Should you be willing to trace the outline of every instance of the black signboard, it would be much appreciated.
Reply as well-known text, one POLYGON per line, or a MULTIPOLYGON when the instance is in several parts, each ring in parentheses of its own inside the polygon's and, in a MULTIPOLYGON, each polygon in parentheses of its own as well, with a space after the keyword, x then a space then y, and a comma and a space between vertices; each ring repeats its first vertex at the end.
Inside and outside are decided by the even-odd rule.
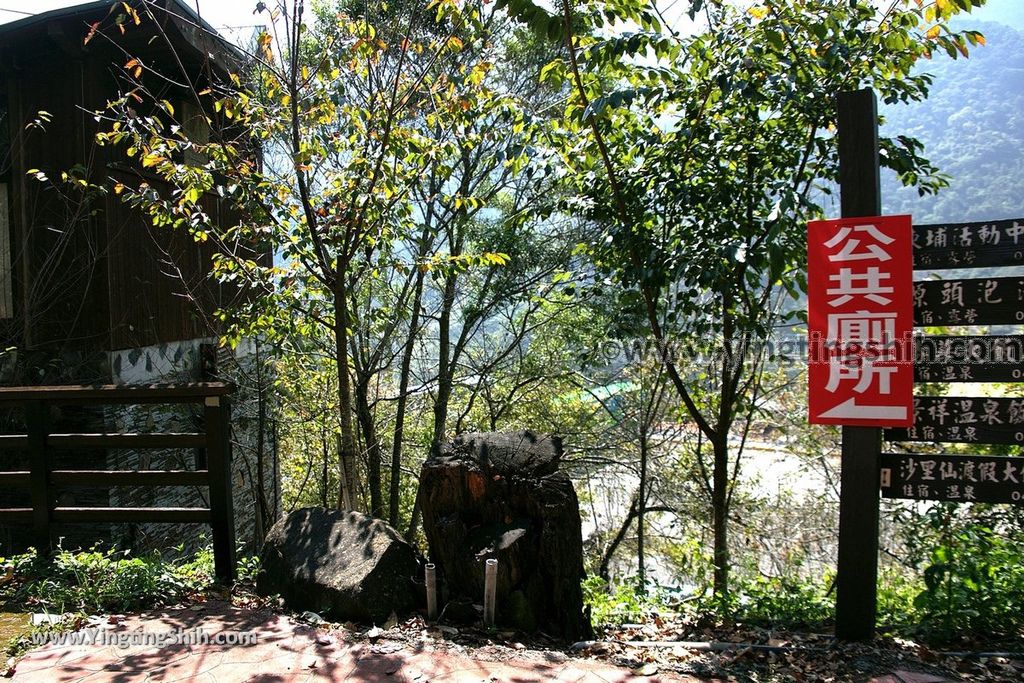
POLYGON ((1002 335, 972 336, 922 336, 915 338, 915 382, 1015 382, 1024 381, 1024 335, 1002 335))
POLYGON ((913 427, 885 430, 885 439, 889 441, 916 441, 996 444, 1024 444, 1024 398, 958 397, 914 397, 915 421, 913 427))
POLYGON ((955 280, 929 280, 914 283, 914 322, 916 326, 1024 324, 1024 277, 1002 277, 955 280))
POLYGON ((915 225, 913 229, 914 251, 914 268, 918 270, 977 267, 994 267, 1024 264, 1024 218, 1011 220, 931 225, 915 225))
POLYGON ((904 454, 883 453, 881 457, 881 492, 884 497, 891 498, 967 502, 1007 503, 1024 504, 1024 458, 1009 456, 975 456, 904 454))

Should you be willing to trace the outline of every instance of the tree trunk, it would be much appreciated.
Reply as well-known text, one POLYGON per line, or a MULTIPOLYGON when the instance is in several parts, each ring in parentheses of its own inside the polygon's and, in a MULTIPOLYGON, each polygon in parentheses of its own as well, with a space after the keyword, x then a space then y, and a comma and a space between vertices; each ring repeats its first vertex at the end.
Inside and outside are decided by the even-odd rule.
POLYGON ((337 367, 339 402, 339 422, 340 426, 339 445, 339 509, 358 510, 356 446, 352 419, 352 407, 348 350, 348 293, 345 280, 347 268, 339 267, 334 301, 335 313, 335 356, 337 367))
POLYGON ((598 568, 598 574, 604 581, 610 581, 610 564, 615 552, 626 536, 628 530, 637 514, 638 501, 638 497, 634 496, 626 517, 615 536, 606 548, 598 568))
POLYGON ((384 518, 382 487, 380 443, 376 433, 372 412, 369 405, 368 388, 365 381, 370 378, 365 378, 357 383, 355 394, 357 419, 366 449, 367 459, 367 481, 370 497, 370 512, 373 517, 384 518))
POLYGON ((424 270, 418 270, 411 303, 412 311, 407 338, 400 363, 398 393, 392 449, 389 494, 389 524, 397 528, 399 520, 401 469, 405 417, 412 356, 419 325, 419 316, 424 280, 424 270))
POLYGON ((645 513, 647 498, 647 476, 649 445, 647 433, 647 424, 642 424, 640 438, 640 477, 638 494, 637 517, 637 570, 638 584, 641 594, 646 594, 645 551, 645 513))
POLYGON ((421 499, 424 529, 433 561, 442 569, 451 600, 478 600, 484 589, 483 557, 497 559, 497 622, 528 632, 542 629, 550 635, 572 641, 592 637, 589 621, 585 614, 580 583, 584 573, 579 503, 572 482, 558 467, 562 455, 561 440, 523 431, 516 432, 467 434, 445 443, 440 457, 429 457, 421 469, 421 499))
POLYGON ((452 392, 453 372, 453 365, 450 358, 451 354, 450 326, 452 310, 454 305, 457 275, 453 273, 446 280, 443 294, 442 307, 439 318, 438 387, 433 411, 434 415, 433 436, 431 447, 431 456, 435 455, 440 452, 440 448, 444 438, 450 397, 452 392))
POLYGON ((257 492, 257 512, 255 516, 255 535, 261 545, 267 529, 273 522, 270 516, 269 506, 267 500, 265 469, 266 445, 265 431, 268 423, 267 412, 267 399, 265 369, 260 353, 260 345, 257 338, 254 345, 256 369, 257 395, 256 464, 257 492))
POLYGON ((403 538, 409 543, 415 545, 414 543, 420 520, 421 508, 420 497, 417 495, 411 515, 409 525, 403 538))
POLYGON ((714 595, 719 598, 727 597, 729 590, 729 573, 728 526, 728 485, 729 479, 728 466, 729 462, 728 455, 727 432, 720 432, 712 443, 714 452, 712 503, 714 543, 713 553, 714 569, 714 595))
POLYGON ((322 507, 327 508, 328 504, 329 470, 329 456, 330 450, 326 432, 321 429, 321 440, 323 460, 321 476, 321 485, 322 507))

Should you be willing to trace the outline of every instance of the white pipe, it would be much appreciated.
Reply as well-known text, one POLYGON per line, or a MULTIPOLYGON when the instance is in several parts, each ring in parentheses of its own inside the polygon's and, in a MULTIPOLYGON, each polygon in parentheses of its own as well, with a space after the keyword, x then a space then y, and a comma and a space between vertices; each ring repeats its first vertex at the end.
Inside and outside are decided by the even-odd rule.
POLYGON ((427 612, 428 620, 433 621, 437 619, 436 570, 436 566, 432 563, 427 563, 425 569, 427 612))
POLYGON ((484 622, 486 626, 493 626, 495 622, 495 613, 497 570, 498 560, 493 558, 486 560, 485 565, 484 613, 484 622))

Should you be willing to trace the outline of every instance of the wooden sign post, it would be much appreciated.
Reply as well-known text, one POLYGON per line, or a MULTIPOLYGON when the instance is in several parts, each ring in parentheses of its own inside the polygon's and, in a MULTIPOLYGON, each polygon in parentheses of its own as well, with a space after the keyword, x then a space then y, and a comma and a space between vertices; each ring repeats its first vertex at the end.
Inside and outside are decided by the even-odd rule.
MULTIPOLYGON (((1024 456, 882 453, 882 441, 915 442, 1024 445, 1024 397, 989 396, 913 396, 906 421, 899 422, 879 409, 859 420, 833 420, 831 424, 843 424, 835 634, 843 640, 868 640, 874 636, 877 596, 879 497, 919 500, 1024 504, 1024 456)), ((912 305, 883 313, 898 318, 912 307, 913 327, 996 325, 1024 325, 1024 277, 1012 276, 960 279, 931 279, 902 286, 912 290, 912 305)), ((978 382, 1024 382, 1024 334, 983 335, 916 336, 912 353, 895 354, 900 360, 913 359, 912 383, 978 382)), ((1024 263, 1024 219, 912 226, 912 267, 916 270, 1015 266, 1024 263)), ((838 137, 842 217, 875 217, 871 222, 883 227, 888 217, 877 217, 880 211, 876 98, 870 89, 838 95, 838 137)), ((821 354, 810 339, 809 408, 811 421, 827 423, 831 414, 815 411, 815 375, 821 376, 821 354)), ((810 282, 817 266, 812 260, 811 223, 809 227, 808 302, 808 333, 813 337, 820 306, 810 282)), ((884 391, 895 405, 895 381, 908 379, 894 368, 889 373, 894 383, 884 391)), ((886 261, 907 260, 905 252, 885 252, 886 261)), ((885 277, 897 278, 892 265, 885 277)), ((895 298, 899 286, 887 290, 895 298)), ((848 418, 855 414, 847 411, 838 417, 848 418)))
MULTIPOLYGON (((876 618, 879 499, 878 476, 881 450, 881 429, 873 427, 842 427, 842 436, 836 615, 836 637, 848 640, 865 640, 873 638, 876 618)), ((876 216, 881 213, 876 98, 871 89, 839 93, 837 127, 840 169, 841 213, 843 217, 876 216)))

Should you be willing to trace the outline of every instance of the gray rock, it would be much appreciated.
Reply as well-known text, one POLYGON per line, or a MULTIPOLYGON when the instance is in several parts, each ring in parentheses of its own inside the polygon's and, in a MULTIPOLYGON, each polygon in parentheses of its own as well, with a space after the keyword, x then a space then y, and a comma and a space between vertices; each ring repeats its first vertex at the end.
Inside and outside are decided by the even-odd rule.
POLYGON ((293 512, 276 523, 267 535, 261 554, 261 569, 257 582, 257 591, 263 595, 279 594, 288 608, 298 612, 310 610, 330 620, 372 623, 384 623, 392 612, 402 616, 412 610, 417 604, 414 580, 420 570, 417 552, 388 524, 360 513, 314 508, 304 508, 293 512))

